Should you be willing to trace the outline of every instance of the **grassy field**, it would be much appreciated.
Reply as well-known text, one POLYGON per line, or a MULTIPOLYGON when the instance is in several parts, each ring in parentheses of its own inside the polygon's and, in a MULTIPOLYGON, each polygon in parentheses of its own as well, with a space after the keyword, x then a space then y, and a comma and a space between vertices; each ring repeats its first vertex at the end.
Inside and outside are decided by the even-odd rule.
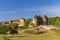
POLYGON ((60 33, 54 32, 56 31, 51 31, 41 34, 33 34, 25 33, 24 30, 20 30, 20 34, 16 35, 16 34, 12 36, 13 35, 8 34, 6 35, 2 35, 1 33, 0 38, 0 40, 9 40, 7 39, 12 40, 60 40, 60 33))

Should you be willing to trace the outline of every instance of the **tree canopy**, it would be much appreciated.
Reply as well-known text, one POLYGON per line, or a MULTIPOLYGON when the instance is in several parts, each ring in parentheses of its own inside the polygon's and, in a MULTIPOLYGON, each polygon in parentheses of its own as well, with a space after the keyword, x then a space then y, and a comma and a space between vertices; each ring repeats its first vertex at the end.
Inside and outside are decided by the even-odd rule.
POLYGON ((52 25, 56 25, 60 24, 60 17, 51 17, 53 18, 49 18, 49 24, 52 25))

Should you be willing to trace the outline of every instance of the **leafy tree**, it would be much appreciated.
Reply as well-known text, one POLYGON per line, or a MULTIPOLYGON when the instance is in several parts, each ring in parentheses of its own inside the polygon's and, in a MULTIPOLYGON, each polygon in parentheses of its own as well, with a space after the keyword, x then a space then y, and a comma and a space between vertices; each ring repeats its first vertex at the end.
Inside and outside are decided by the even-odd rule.
POLYGON ((6 34, 9 29, 8 30, 8 25, 2 25, 4 24, 0 25, 0 34, 6 34))
POLYGON ((51 17, 53 18, 49 18, 49 24, 52 25, 56 25, 60 24, 60 17, 51 17))
POLYGON ((11 31, 13 29, 17 29, 18 28, 18 24, 13 24, 15 23, 7 25, 3 24, 0 24, 0 34, 5 34, 10 30, 11 31))
POLYGON ((18 34, 18 31, 16 29, 12 29, 11 31, 10 29, 10 35, 11 33, 13 37, 15 35, 13 34, 18 34))
POLYGON ((11 31, 10 29, 10 34, 18 34, 18 31, 16 29, 12 29, 11 31))
POLYGON ((17 29, 18 28, 18 24, 14 23, 10 24, 9 25, 9 29, 14 29, 12 28, 17 29))

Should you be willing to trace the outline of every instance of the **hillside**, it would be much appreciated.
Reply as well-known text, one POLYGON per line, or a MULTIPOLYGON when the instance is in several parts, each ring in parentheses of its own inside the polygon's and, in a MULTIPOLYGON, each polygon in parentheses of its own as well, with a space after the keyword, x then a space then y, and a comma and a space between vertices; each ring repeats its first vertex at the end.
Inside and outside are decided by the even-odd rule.
MULTIPOLYGON (((51 30, 45 33, 41 34, 35 34, 27 33, 24 31, 28 29, 23 29, 25 30, 19 30, 20 34, 15 34, 13 37, 11 34, 1 35, 0 33, 0 40, 8 40, 6 39, 15 40, 59 40, 60 38, 60 32, 54 31, 51 30)), ((30 28, 29 27, 29 29, 30 29, 30 28)))
POLYGON ((59 25, 60 23, 60 17, 52 17, 48 19, 49 24, 52 25, 59 25))

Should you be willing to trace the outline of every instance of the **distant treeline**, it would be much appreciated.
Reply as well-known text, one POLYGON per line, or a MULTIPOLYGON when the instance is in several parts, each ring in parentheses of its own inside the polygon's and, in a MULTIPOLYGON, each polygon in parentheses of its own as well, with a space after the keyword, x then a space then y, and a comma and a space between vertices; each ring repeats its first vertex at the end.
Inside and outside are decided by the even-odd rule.
POLYGON ((48 18, 48 21, 50 25, 60 25, 60 17, 50 17, 52 18, 48 18))

